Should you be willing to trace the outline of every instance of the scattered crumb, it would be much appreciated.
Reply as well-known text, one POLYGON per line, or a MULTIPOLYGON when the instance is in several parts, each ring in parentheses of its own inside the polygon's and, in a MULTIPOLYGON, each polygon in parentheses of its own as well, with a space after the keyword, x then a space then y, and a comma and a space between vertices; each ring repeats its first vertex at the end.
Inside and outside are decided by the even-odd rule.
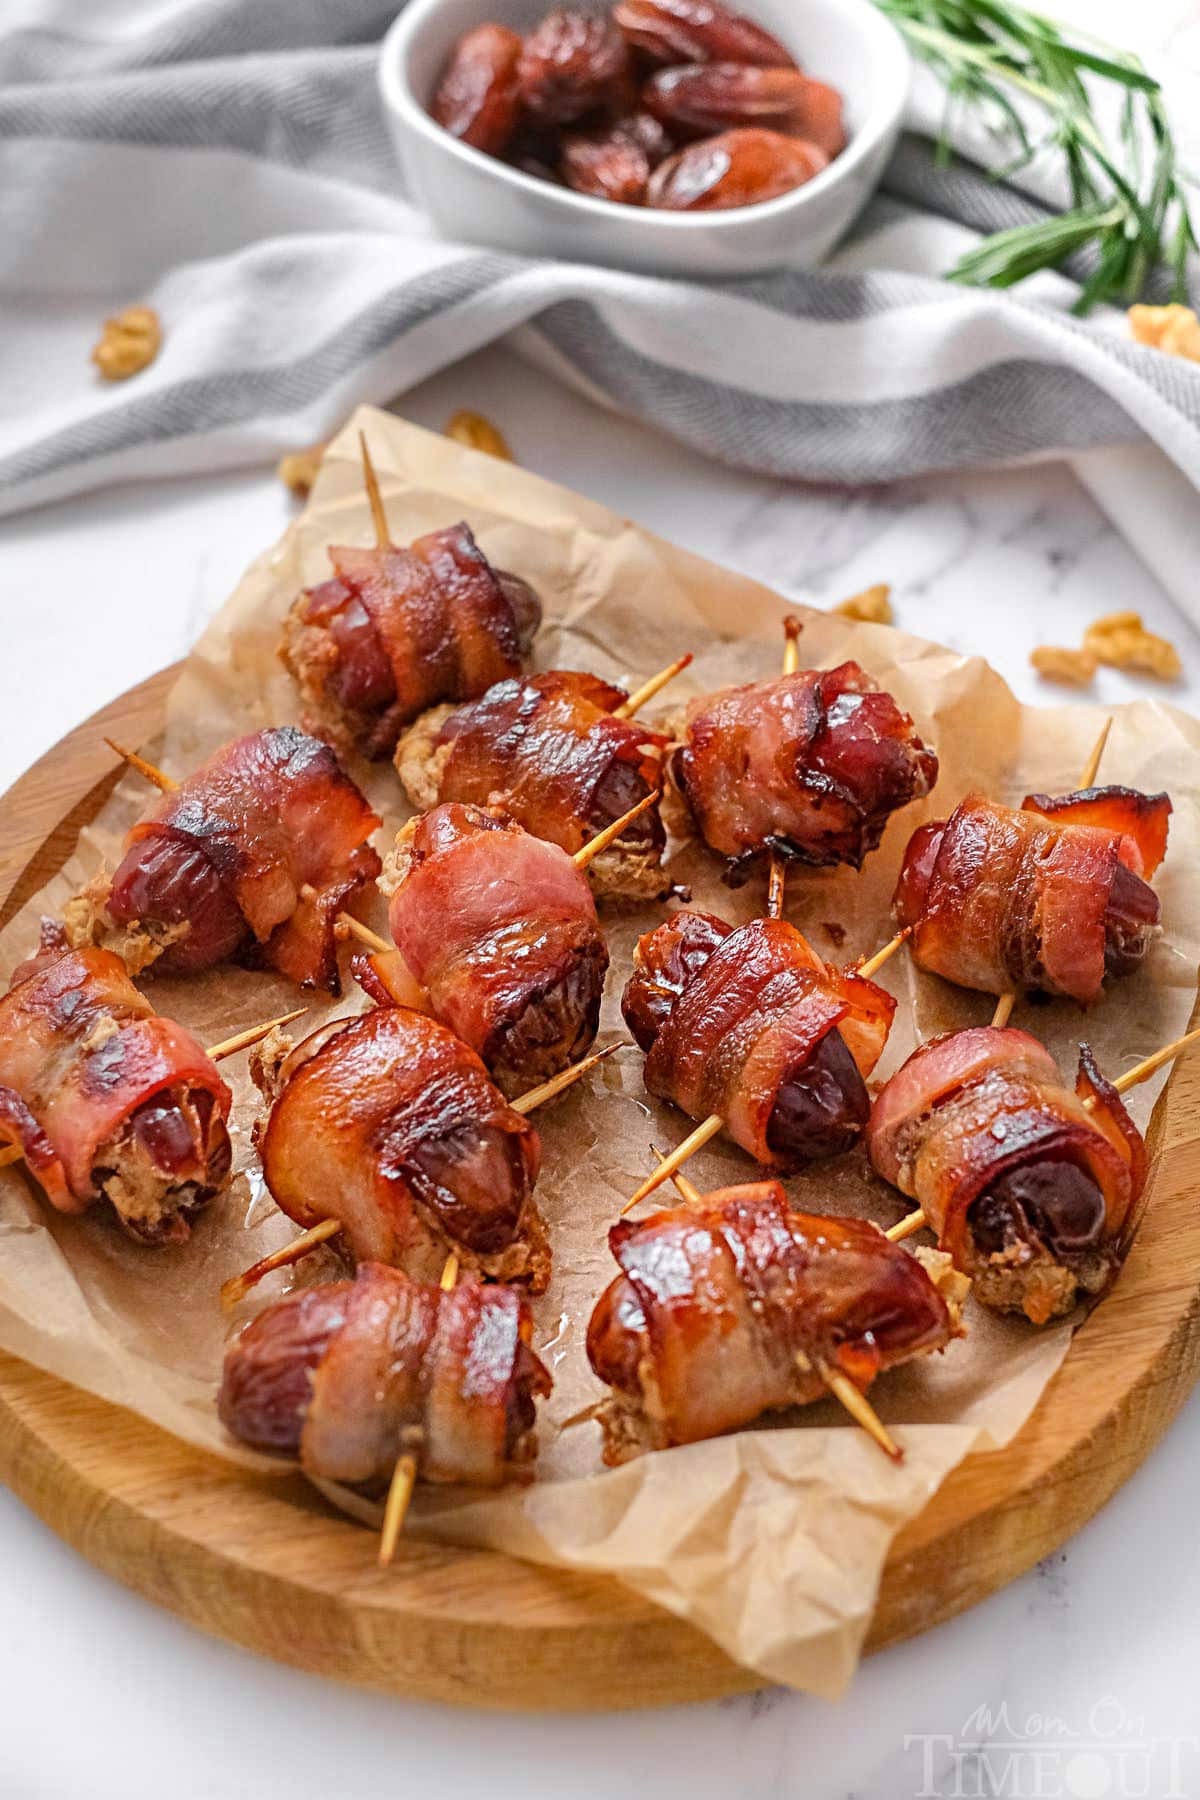
POLYGON ((1165 306, 1136 305, 1130 308, 1128 315, 1131 331, 1136 342, 1190 360, 1200 362, 1200 323, 1194 310, 1178 303, 1165 306))
POLYGON ((881 583, 872 586, 834 606, 831 610, 835 613, 858 621, 891 624, 895 618, 890 601, 890 586, 881 583))
POLYGON ((1132 612, 1119 612, 1100 618, 1084 634, 1084 653, 1090 652, 1098 662, 1110 667, 1145 673, 1164 680, 1178 679, 1182 672, 1182 664, 1177 651, 1170 641, 1146 630, 1139 614, 1132 612))
POLYGON ((830 921, 822 921, 821 928, 836 948, 840 949, 844 945, 847 933, 844 927, 838 923, 830 921))
POLYGON ((159 353, 162 341, 162 331, 158 316, 152 308, 145 306, 132 306, 105 321, 101 335, 90 356, 104 380, 115 381, 127 379, 151 364, 159 353))
POLYGON ((1046 645, 1035 648, 1030 655, 1031 666, 1045 679, 1080 686, 1087 686, 1094 679, 1099 660, 1093 651, 1046 645))
POLYGON ((451 418, 445 429, 446 436, 472 449, 509 461, 515 461, 506 439, 497 427, 483 415, 469 411, 460 411, 451 418))
POLYGON ((276 472, 279 479, 297 498, 304 499, 309 495, 331 440, 326 440, 284 455, 279 461, 276 472))

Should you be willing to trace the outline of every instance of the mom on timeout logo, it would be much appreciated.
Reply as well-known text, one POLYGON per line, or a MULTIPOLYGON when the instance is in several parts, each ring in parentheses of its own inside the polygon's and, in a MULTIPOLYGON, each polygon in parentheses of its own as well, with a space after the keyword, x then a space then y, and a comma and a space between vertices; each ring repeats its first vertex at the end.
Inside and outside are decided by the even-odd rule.
POLYGON ((919 1762, 913 1800, 1200 1800, 1200 1736, 1147 1731, 1144 1718, 1131 1716, 1117 1698, 1098 1699, 1081 1723, 1036 1713, 1015 1720, 1004 1702, 994 1712, 985 1702, 970 1715, 958 1733, 916 1733, 905 1736, 904 1751, 919 1762))

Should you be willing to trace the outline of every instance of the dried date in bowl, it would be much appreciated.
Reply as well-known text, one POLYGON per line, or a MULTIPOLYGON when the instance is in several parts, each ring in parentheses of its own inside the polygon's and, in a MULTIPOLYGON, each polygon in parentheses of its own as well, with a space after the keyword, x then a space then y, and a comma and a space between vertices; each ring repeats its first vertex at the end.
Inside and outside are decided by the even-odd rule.
POLYGON ((669 157, 653 174, 647 188, 647 205, 673 211, 710 211, 754 205, 776 197, 806 183, 825 168, 829 159, 818 146, 777 132, 756 128, 741 128, 702 140, 669 157))
POLYGON ((661 64, 726 62, 774 67, 796 66, 787 46, 759 24, 718 4, 716 0, 619 0, 613 10, 614 19, 630 45, 661 64))
POLYGON ((459 39, 439 83, 431 108, 433 119, 455 137, 477 149, 498 157, 506 150, 516 131, 520 112, 518 70, 523 41, 517 32, 493 23, 483 24, 459 39))
POLYGON ((647 153, 632 135, 616 127, 587 133, 568 133, 563 136, 560 169, 562 178, 573 190, 622 204, 639 205, 644 202, 651 166, 647 153))
POLYGON ((836 89, 808 77, 795 68, 767 68, 725 63, 665 69, 654 74, 642 88, 642 106, 680 140, 713 135, 730 129, 757 126, 805 139, 818 145, 830 159, 840 154, 846 143, 841 97, 836 89))
POLYGON ((571 9, 552 11, 525 39, 518 63, 518 80, 521 103, 530 118, 542 124, 569 124, 596 110, 630 100, 633 91, 631 59, 626 41, 610 17, 571 9))

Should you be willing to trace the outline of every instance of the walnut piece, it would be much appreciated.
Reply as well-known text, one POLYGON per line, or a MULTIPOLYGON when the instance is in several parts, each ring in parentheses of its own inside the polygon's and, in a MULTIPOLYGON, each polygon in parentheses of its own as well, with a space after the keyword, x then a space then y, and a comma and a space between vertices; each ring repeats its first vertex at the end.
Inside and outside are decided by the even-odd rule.
POLYGON ((831 609, 834 613, 857 621, 889 624, 893 623, 894 615, 890 600, 890 587, 886 584, 876 584, 837 604, 831 609))
POLYGON ((446 436, 472 449, 509 461, 515 460, 504 436, 494 424, 481 414, 465 410, 457 413, 451 418, 445 429, 446 436))
POLYGON ((311 490, 331 440, 325 440, 283 456, 277 466, 277 476, 293 495, 300 499, 307 498, 311 490))
POLYGON ((162 329, 156 312, 147 306, 132 306, 105 321, 102 334, 92 352, 92 359, 104 379, 111 381, 125 380, 143 369, 156 359, 162 343, 162 329))
POLYGON ((1030 661, 1035 670, 1046 679, 1085 687, 1094 678, 1099 660, 1093 651, 1046 645, 1035 648, 1031 654, 1030 661))
POLYGON ((1091 652, 1099 663, 1122 670, 1142 672, 1164 680, 1174 680, 1182 674, 1182 664, 1175 647, 1166 639, 1146 630, 1138 613, 1120 612, 1105 616, 1093 623, 1084 634, 1084 649, 1091 652))
POLYGON ((1129 308, 1128 316, 1132 335, 1139 344, 1159 349, 1165 353, 1200 362, 1200 321, 1192 308, 1178 304, 1159 307, 1140 305, 1129 308))

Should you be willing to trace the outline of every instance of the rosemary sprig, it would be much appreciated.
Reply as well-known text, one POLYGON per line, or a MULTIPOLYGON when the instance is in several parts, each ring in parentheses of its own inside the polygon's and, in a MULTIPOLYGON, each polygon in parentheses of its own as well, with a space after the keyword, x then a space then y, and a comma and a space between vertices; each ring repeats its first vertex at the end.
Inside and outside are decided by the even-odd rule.
MULTIPOLYGON (((1151 276, 1164 265, 1171 273, 1173 298, 1187 300, 1187 259, 1197 241, 1159 85, 1134 55, 1114 49, 1025 8, 999 0, 875 0, 903 32, 913 52, 931 67, 947 91, 947 118, 954 107, 976 108, 996 135, 1012 144, 1012 157, 994 176, 1004 180, 1044 155, 1062 156, 1070 191, 1070 207, 1059 215, 989 236, 948 271, 949 279, 1008 288, 1041 269, 1060 268, 1081 250, 1089 253, 1090 269, 1073 310, 1083 314, 1102 301, 1127 306, 1141 297, 1151 276), (1098 122, 1088 81, 1112 82, 1123 91, 1116 144, 1107 141, 1098 122)), ((944 162, 952 154, 945 128, 937 151, 944 162)))

